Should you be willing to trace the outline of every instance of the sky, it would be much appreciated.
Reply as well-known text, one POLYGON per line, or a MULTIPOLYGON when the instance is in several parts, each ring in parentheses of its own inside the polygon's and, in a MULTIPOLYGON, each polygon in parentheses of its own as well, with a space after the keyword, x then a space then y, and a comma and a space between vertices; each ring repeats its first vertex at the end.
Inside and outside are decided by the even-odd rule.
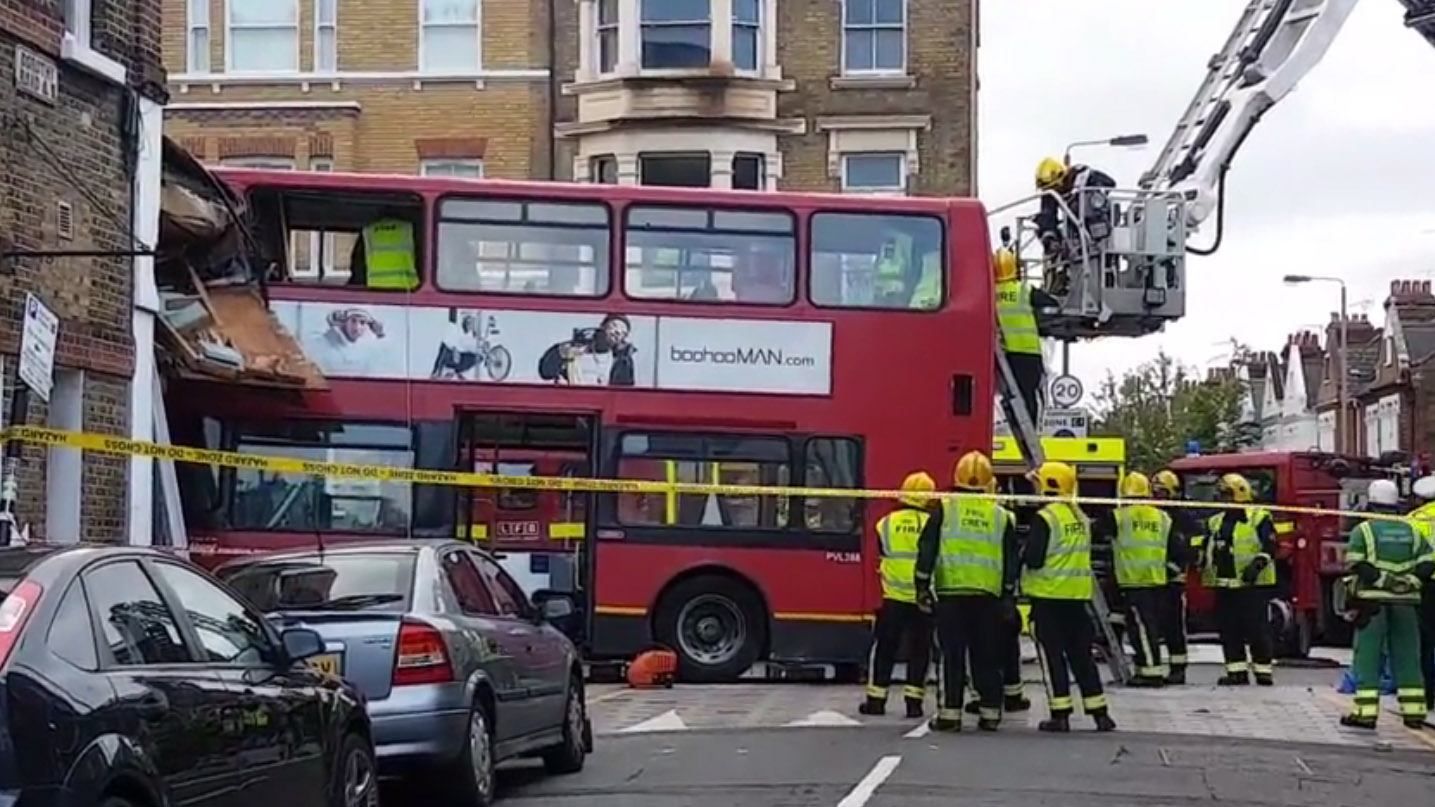
MULTIPOLYGON (((1109 370, 1118 374, 1164 351, 1199 369, 1230 358, 1232 338, 1257 349, 1279 350, 1291 332, 1321 328, 1338 307, 1339 289, 1334 284, 1283 285, 1287 272, 1341 277, 1348 285, 1351 311, 1380 322, 1391 279, 1435 279, 1435 83, 1435 48, 1402 25, 1403 6, 1393 0, 1371 0, 1358 6, 1323 61, 1257 125, 1228 172, 1224 243, 1216 255, 1188 260, 1187 316, 1160 333, 1134 340, 1114 337, 1076 345, 1071 349, 1071 368, 1090 393, 1109 370)), ((1155 158, 1205 75, 1205 63, 1224 43, 1247 0, 985 0, 981 7, 979 195, 991 207, 1030 195, 1036 162, 1047 153, 1058 157, 1068 142, 1132 133, 1147 133, 1152 144, 1140 149, 1089 149, 1074 158, 1110 172, 1122 187, 1131 187, 1155 158)), ((1214 216, 1192 241, 1207 245, 1214 231, 1214 216)))

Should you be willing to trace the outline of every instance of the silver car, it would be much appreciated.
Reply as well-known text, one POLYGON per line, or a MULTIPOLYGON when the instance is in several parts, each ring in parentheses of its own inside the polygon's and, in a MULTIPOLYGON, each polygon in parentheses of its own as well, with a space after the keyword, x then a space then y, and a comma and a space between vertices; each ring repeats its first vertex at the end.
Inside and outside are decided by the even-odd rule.
POLYGON ((490 554, 456 541, 394 540, 273 554, 233 562, 219 569, 217 574, 283 626, 317 630, 325 642, 325 652, 310 663, 355 684, 366 698, 382 776, 430 775, 460 805, 488 805, 494 796, 494 765, 511 757, 540 756, 551 773, 580 771, 592 746, 579 652, 554 624, 574 614, 573 599, 555 592, 536 592, 530 601, 490 554))

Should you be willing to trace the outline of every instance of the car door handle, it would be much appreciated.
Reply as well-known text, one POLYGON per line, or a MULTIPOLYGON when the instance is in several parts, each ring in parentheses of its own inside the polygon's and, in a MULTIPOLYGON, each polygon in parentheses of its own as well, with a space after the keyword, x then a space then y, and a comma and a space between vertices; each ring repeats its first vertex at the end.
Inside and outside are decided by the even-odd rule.
POLYGON ((134 702, 134 706, 139 716, 145 719, 159 719, 168 713, 170 704, 168 699, 162 692, 148 692, 134 702))

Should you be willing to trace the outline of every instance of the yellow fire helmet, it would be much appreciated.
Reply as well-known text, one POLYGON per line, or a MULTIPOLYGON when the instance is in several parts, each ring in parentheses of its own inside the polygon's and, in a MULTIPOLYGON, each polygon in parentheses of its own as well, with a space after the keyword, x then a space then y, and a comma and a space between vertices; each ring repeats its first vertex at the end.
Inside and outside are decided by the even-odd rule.
POLYGON ((1237 473, 1227 473, 1220 478, 1217 490, 1231 501, 1238 503, 1249 503, 1253 501, 1253 490, 1248 480, 1243 476, 1237 473))
POLYGON ((999 283, 1011 281, 1018 279, 1019 271, 1017 259, 1014 251, 1005 247, 1000 247, 993 254, 993 272, 995 282, 999 283))
MULTIPOLYGON (((901 491, 911 493, 930 493, 936 491, 936 485, 934 480, 927 472, 919 471, 910 474, 902 481, 901 491)), ((904 504, 921 508, 928 506, 933 501, 930 497, 915 496, 902 496, 899 500, 904 504)))
POLYGON ((994 474, 991 461, 986 455, 979 451, 973 451, 961 456, 954 469, 953 480, 955 486, 960 489, 978 492, 988 492, 994 483, 994 474))
POLYGON ((1057 158, 1048 156, 1042 159, 1037 166, 1035 177, 1035 183, 1038 190, 1050 190, 1059 186, 1065 178, 1067 172, 1067 168, 1063 161, 1057 158))
POLYGON ((1049 461, 1044 463, 1031 475, 1040 495, 1049 496, 1070 497, 1075 495, 1077 482, 1075 470, 1071 465, 1060 462, 1049 461))
POLYGON ((1180 488, 1180 481, 1176 474, 1168 469, 1162 469, 1155 474, 1153 480, 1153 487, 1157 496, 1163 498, 1174 498, 1178 495, 1180 488))
POLYGON ((1124 498, 1139 499, 1147 499, 1151 497, 1151 483, 1147 476, 1138 472, 1129 472, 1122 478, 1120 495, 1124 498))

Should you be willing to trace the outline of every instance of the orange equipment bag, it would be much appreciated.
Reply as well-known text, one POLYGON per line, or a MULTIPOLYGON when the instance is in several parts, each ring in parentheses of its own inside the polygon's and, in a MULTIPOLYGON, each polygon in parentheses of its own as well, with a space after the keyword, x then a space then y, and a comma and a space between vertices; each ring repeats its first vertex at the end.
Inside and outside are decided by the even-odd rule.
POLYGON ((638 654, 627 668, 627 681, 630 687, 641 688, 672 687, 676 678, 677 664, 677 654, 666 647, 656 647, 638 654))

